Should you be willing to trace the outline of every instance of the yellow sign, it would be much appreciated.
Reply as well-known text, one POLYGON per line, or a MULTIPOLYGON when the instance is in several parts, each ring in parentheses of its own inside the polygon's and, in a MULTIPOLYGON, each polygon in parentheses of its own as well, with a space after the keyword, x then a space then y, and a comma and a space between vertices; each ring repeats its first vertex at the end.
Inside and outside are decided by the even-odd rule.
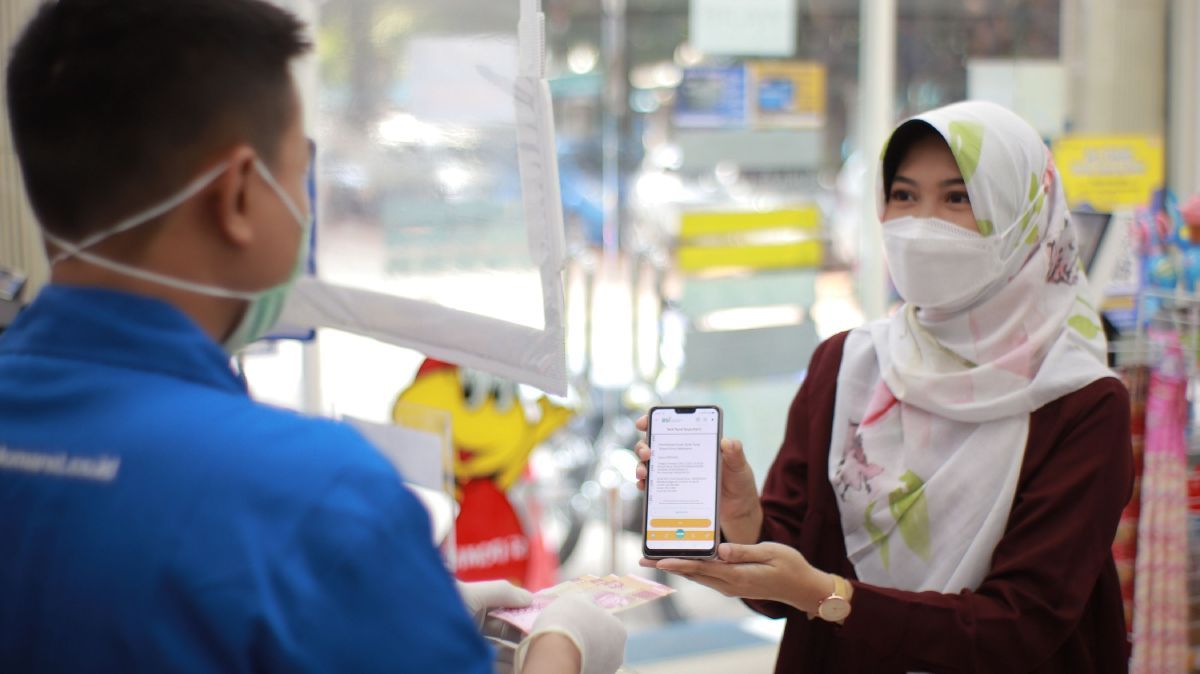
POLYGON ((824 258, 824 244, 819 239, 780 245, 756 245, 713 247, 683 246, 676 252, 680 269, 686 273, 697 273, 721 269, 730 270, 754 270, 808 268, 820 267, 824 258))
POLYGON ((1069 205, 1073 208, 1086 204, 1101 212, 1111 212, 1116 209, 1140 207, 1149 203, 1153 192, 1162 187, 1164 174, 1164 157, 1161 139, 1153 136, 1131 135, 1108 136, 1066 136, 1054 143, 1054 158, 1061 175, 1069 205))
POLYGON ((767 211, 733 212, 696 212, 682 214, 675 259, 684 273, 702 273, 721 270, 754 270, 820 267, 824 261, 825 244, 822 238, 820 210, 813 205, 767 211))
POLYGON ((805 207, 763 211, 739 212, 735 211, 695 212, 684 213, 681 218, 680 239, 689 240, 701 237, 740 234, 755 231, 781 229, 818 231, 820 226, 820 212, 814 205, 805 207))
POLYGON ((824 126, 826 113, 826 69, 823 63, 811 61, 758 61, 748 64, 753 88, 757 123, 768 126, 819 127, 824 126))

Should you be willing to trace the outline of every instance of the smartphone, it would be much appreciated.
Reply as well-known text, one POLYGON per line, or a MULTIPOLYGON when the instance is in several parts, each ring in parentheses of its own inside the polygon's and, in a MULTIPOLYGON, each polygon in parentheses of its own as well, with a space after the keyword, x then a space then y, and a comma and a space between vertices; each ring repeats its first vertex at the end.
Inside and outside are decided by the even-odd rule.
POLYGON ((643 554, 647 559, 681 558, 711 559, 716 557, 719 534, 717 518, 721 459, 719 446, 722 432, 722 411, 718 406, 653 407, 649 412, 648 443, 651 449, 651 458, 648 465, 644 519, 643 554))

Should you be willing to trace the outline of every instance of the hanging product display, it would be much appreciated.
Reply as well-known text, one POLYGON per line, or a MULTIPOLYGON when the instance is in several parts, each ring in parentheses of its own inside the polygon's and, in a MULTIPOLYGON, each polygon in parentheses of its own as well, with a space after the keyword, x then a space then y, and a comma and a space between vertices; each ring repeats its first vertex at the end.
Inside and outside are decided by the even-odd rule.
POLYGON ((1173 673, 1187 671, 1188 657, 1187 623, 1188 615, 1187 579, 1187 464, 1186 453, 1187 399, 1187 364, 1178 334, 1171 330, 1150 335, 1152 340, 1162 346, 1162 356, 1151 374, 1146 404, 1144 472, 1141 485, 1142 498, 1138 534, 1133 625, 1134 639, 1132 670, 1135 674, 1173 673))
POLYGON ((1134 461, 1134 488, 1129 502, 1122 513, 1113 547, 1113 555, 1120 581, 1127 629, 1132 635, 1135 579, 1135 565, 1137 557, 1138 526, 1141 510, 1141 487, 1144 461, 1146 400, 1150 369, 1141 365, 1135 365, 1121 370, 1121 377, 1129 392, 1131 415, 1131 444, 1134 461))

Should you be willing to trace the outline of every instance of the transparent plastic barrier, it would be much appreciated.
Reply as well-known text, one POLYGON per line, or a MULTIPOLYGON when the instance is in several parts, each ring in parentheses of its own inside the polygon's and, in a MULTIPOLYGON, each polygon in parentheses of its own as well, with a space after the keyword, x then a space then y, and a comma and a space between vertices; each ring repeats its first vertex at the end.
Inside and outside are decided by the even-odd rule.
POLYGON ((412 0, 328 0, 321 4, 317 33, 317 175, 318 195, 317 278, 303 279, 284 316, 289 326, 329 327, 356 332, 558 392, 565 391, 565 358, 562 334, 562 220, 549 93, 543 78, 542 20, 536 1, 483 3, 467 0, 434 3, 412 0))

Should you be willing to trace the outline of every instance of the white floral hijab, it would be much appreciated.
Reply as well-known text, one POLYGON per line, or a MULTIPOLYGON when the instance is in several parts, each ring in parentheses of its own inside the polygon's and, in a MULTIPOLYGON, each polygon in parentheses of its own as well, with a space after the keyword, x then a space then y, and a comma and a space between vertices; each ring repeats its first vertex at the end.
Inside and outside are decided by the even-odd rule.
MULTIPOLYGON (((960 312, 937 315, 906 304, 894 315, 854 330, 847 338, 839 376, 828 475, 837 495, 847 550, 860 580, 899 589, 952 592, 979 587, 990 566, 992 554, 1006 527, 1025 450, 1031 412, 1098 379, 1112 375, 1106 365, 1106 344, 1098 314, 1086 301, 1087 285, 1060 180, 1049 152, 1036 132, 1014 113, 988 102, 961 102, 920 115, 901 124, 928 124, 947 142, 961 171, 981 235, 999 238, 1000 273, 987 285, 982 301, 960 312)), ((881 177, 878 192, 881 217, 886 200, 881 177)))

